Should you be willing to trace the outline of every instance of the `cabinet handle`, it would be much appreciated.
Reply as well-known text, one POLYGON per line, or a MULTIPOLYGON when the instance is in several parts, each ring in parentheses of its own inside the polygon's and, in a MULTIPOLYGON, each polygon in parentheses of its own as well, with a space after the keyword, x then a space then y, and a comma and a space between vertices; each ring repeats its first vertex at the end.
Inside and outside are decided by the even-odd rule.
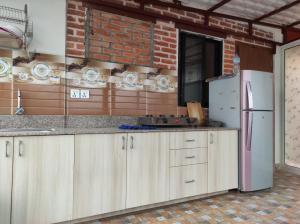
POLYGON ((131 136, 131 144, 130 148, 133 149, 134 147, 134 138, 135 137, 131 136))
POLYGON ((188 159, 194 159, 196 157, 194 156, 188 156, 184 158, 188 159))
POLYGON ((213 135, 214 134, 210 133, 210 144, 213 144, 214 142, 213 135))
POLYGON ((186 184, 190 183, 194 183, 195 181, 196 180, 191 180, 189 181, 185 181, 186 184))
POLYGON ((125 146, 126 142, 125 136, 122 136, 122 140, 123 142, 122 146, 122 150, 125 150, 125 146))
POLYGON ((187 139, 186 142, 195 142, 195 139, 187 139))
POLYGON ((5 151, 6 149, 5 154, 6 158, 10 157, 9 156, 8 148, 10 143, 11 142, 7 141, 5 143, 5 151))
POLYGON ((23 155, 21 148, 22 144, 23 146, 23 141, 20 140, 18 143, 19 151, 19 157, 22 157, 23 155))

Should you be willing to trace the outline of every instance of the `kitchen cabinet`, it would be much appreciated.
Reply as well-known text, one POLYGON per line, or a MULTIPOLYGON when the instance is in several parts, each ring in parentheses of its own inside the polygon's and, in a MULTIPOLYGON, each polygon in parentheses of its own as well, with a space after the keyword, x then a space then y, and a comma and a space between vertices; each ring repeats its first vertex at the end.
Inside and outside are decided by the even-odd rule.
POLYGON ((195 131, 191 132, 174 132, 170 133, 170 149, 177 149, 190 148, 207 147, 207 131, 195 131))
POLYGON ((4 138, 0 138, 0 223, 3 224, 10 224, 11 200, 12 177, 13 155, 13 138, 8 138, 2 137, 4 138))
POLYGON ((75 154, 74 187, 74 211, 73 218, 75 219, 125 209, 126 193, 126 148, 127 134, 91 134, 87 135, 79 135, 75 137, 75 154))
POLYGON ((140 206, 162 202, 169 200, 169 133, 142 133, 128 134, 127 149, 127 191, 126 208, 130 208, 140 206))
POLYGON ((209 131, 208 134, 209 141, 208 146, 208 193, 223 191, 231 189, 238 188, 238 132, 234 130, 230 131, 209 131))
POLYGON ((186 197, 199 195, 207 193, 207 163, 203 163, 205 164, 200 164, 192 165, 177 167, 172 167, 170 170, 170 186, 172 186, 170 190, 170 198, 171 200, 176 199, 178 199, 186 197))
POLYGON ((55 223, 63 221, 71 220, 72 216, 73 194, 73 176, 74 154, 74 136, 44 136, 16 137, 14 140, 14 152, 13 178, 12 201, 12 224, 42 224, 55 223))

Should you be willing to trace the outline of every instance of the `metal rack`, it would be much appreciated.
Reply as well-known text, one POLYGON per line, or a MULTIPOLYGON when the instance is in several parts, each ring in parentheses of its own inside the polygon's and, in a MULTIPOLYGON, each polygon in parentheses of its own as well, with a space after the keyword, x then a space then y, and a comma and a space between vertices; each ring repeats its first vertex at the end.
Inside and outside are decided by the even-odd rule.
POLYGON ((32 39, 33 35, 33 26, 32 22, 29 22, 28 11, 27 4, 25 4, 24 9, 18 9, 1 5, 0 6, 0 21, 4 21, 9 23, 22 25, 24 26, 23 35, 23 47, 26 49, 28 45, 32 39))

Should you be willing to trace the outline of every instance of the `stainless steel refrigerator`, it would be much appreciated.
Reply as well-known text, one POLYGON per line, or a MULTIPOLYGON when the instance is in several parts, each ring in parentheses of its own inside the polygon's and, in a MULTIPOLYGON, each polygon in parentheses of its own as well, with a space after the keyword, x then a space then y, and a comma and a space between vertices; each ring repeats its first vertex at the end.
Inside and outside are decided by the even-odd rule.
POLYGON ((240 128, 240 133, 239 168, 239 187, 241 191, 253 191, 271 188, 273 184, 273 131, 274 127, 273 118, 274 103, 273 96, 273 73, 248 70, 243 70, 240 76, 216 80, 209 83, 209 118, 218 121, 222 121, 226 127, 233 128, 240 128))

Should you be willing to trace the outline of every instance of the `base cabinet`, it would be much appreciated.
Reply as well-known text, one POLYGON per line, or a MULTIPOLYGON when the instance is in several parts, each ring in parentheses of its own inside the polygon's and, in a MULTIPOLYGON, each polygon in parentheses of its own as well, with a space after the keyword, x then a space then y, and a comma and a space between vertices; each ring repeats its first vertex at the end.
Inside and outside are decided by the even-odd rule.
POLYGON ((209 141, 208 144, 208 193, 210 193, 228 190, 238 188, 238 131, 209 131, 208 134, 209 141))
POLYGON ((198 164, 179 167, 172 167, 170 170, 170 186, 172 186, 170 190, 170 198, 171 200, 176 199, 178 199, 186 197, 194 196, 207 193, 207 164, 205 163, 203 164, 198 164))
POLYGON ((127 134, 95 134, 93 135, 79 135, 75 136, 75 154, 74 187, 74 204, 73 219, 76 219, 125 209, 126 193, 126 148, 127 134))
POLYGON ((71 220, 72 216, 73 194, 73 176, 74 154, 74 136, 40 136, 38 137, 18 137, 14 139, 14 165, 13 178, 12 201, 12 224, 43 224, 54 223, 71 220))
POLYGON ((224 191, 238 187, 238 131, 220 131, 161 132, 106 134, 84 134, 80 135, 40 136, 5 138, 0 138, 0 224, 48 224, 66 222, 72 219, 80 219, 131 208, 159 203, 177 199, 209 193, 224 191))
POLYGON ((169 200, 169 150, 168 152, 169 145, 169 133, 137 133, 128 135, 127 156, 127 189, 126 208, 130 208, 162 202, 169 200))
POLYGON ((12 183, 13 161, 13 138, 0 138, 0 223, 3 224, 10 224, 11 204, 11 193, 12 183))

